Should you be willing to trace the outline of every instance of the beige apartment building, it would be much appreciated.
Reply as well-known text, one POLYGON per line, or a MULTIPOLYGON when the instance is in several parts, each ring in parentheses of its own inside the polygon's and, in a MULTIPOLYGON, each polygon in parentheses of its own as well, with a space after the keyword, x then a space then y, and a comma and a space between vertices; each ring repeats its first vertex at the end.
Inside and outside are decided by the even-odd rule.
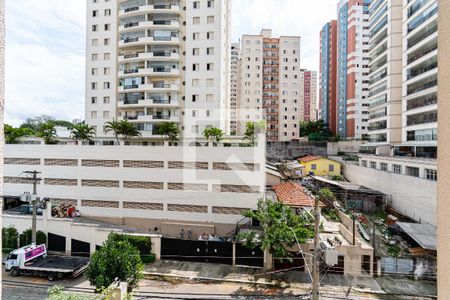
POLYGON ((301 82, 300 55, 300 36, 288 36, 272 37, 272 29, 263 29, 259 35, 243 35, 241 42, 240 98, 238 102, 238 133, 242 135, 247 122, 265 120, 267 125, 267 141, 288 141, 299 138, 299 123, 302 118, 302 98, 301 93, 303 89, 301 82))
POLYGON ((86 113, 86 122, 95 127, 98 137, 104 137, 104 124, 114 119, 127 120, 138 128, 144 138, 160 138, 156 131, 159 125, 164 122, 175 122, 182 131, 184 138, 195 138, 201 136, 204 129, 210 127, 217 127, 228 133, 229 129, 229 72, 230 50, 229 36, 230 0, 87 0, 86 113))
POLYGON ((317 72, 303 69, 300 69, 300 99, 301 107, 300 114, 301 120, 308 121, 315 121, 317 118, 317 72))

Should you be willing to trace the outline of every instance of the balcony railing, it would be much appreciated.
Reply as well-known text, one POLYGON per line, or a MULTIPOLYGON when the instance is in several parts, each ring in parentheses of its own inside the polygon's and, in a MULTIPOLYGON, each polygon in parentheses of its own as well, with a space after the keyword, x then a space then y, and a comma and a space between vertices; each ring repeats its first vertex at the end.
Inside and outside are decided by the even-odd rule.
POLYGON ((139 10, 139 6, 135 7, 126 8, 124 11, 126 13, 139 10))

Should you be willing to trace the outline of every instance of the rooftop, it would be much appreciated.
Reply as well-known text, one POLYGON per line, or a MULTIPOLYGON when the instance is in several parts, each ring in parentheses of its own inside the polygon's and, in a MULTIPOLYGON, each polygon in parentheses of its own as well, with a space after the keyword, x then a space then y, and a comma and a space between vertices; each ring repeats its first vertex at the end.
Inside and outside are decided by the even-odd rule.
POLYGON ((385 195, 379 191, 373 190, 364 186, 344 181, 336 181, 332 180, 319 176, 311 176, 313 179, 318 181, 332 185, 347 191, 360 192, 368 194, 381 195, 385 195))
POLYGON ((309 155, 307 156, 306 156, 298 158, 299 161, 303 163, 309 162, 317 160, 324 158, 325 157, 319 156, 315 156, 309 155))
POLYGON ((307 194, 304 189, 300 184, 292 182, 287 182, 279 184, 273 187, 279 201, 287 205, 294 207, 313 207, 314 205, 315 199, 307 194))

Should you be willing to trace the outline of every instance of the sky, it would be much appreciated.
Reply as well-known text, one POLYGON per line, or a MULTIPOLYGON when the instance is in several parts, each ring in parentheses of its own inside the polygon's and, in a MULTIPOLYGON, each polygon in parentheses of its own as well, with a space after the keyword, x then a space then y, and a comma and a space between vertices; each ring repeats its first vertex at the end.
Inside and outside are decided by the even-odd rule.
MULTIPOLYGON (((45 114, 60 119, 71 120, 84 118, 85 60, 86 0, 6 0, 6 85, 5 122, 18 127, 26 118, 45 114)), ((301 67, 318 71, 319 63, 319 33, 325 23, 336 17, 336 0, 232 0, 232 42, 238 42, 242 34, 258 34, 261 28, 272 28, 274 36, 283 35, 301 35, 301 67)))

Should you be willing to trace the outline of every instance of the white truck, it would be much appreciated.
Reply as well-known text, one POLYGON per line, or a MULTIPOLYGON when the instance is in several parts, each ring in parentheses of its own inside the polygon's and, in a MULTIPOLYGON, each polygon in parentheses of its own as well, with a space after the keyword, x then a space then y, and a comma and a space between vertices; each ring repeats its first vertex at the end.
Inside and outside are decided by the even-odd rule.
POLYGON ((60 256, 49 256, 47 253, 45 244, 39 245, 32 244, 15 250, 9 253, 5 263, 5 268, 6 272, 11 272, 11 276, 18 276, 21 274, 26 274, 46 277, 50 281, 57 279, 61 279, 68 275, 75 277, 77 277, 83 273, 87 268, 89 264, 89 259, 82 257, 60 256))

